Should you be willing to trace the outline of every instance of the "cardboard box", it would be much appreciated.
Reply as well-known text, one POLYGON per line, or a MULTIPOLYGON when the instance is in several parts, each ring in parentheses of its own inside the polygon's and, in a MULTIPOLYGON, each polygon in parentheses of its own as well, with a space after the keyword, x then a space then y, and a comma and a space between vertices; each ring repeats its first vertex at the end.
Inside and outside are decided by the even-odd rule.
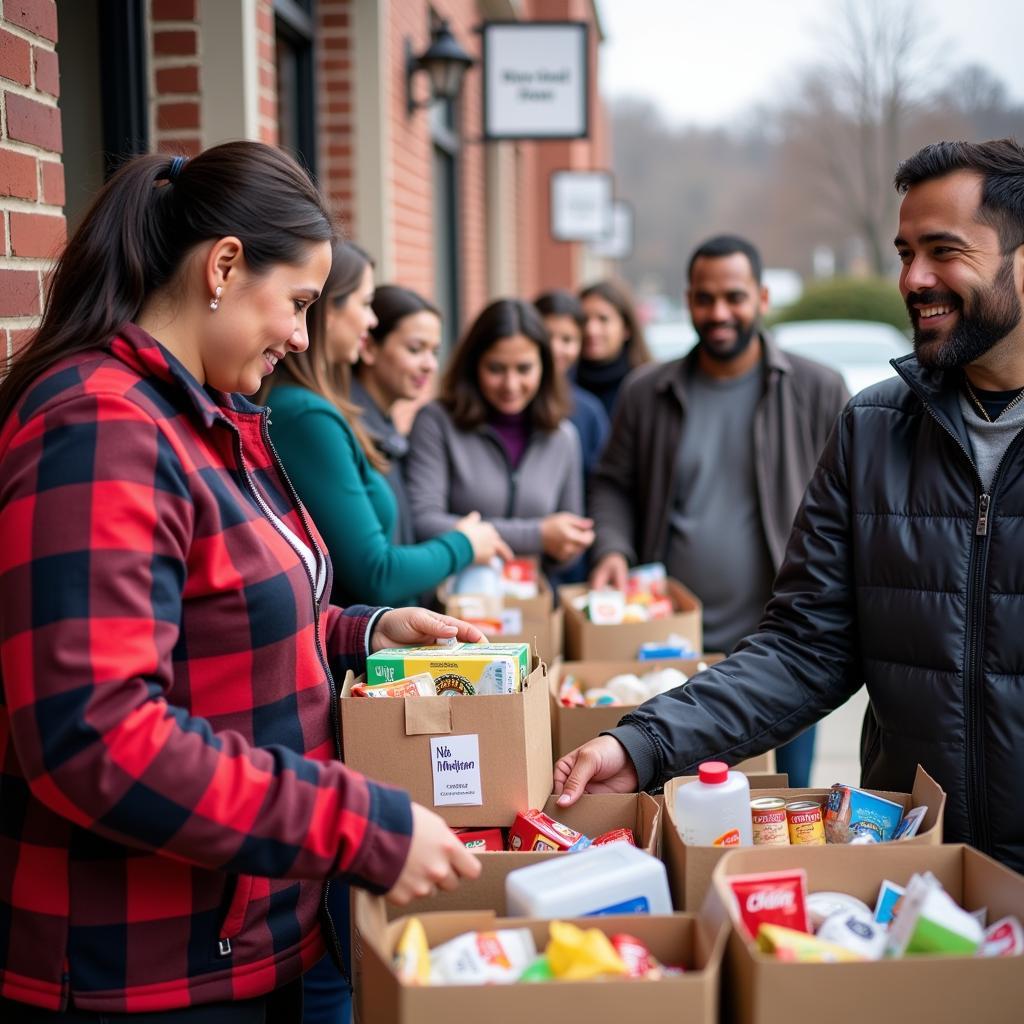
MULTIPOLYGON (((686 911, 700 908, 710 887, 712 874, 719 862, 729 851, 723 847, 688 846, 683 843, 677 830, 674 811, 675 793, 679 786, 693 780, 693 777, 682 777, 668 781, 664 793, 665 803, 663 849, 675 906, 686 911)), ((867 849, 870 854, 895 845, 929 846, 941 843, 946 795, 939 785, 919 765, 911 795, 876 791, 878 795, 902 804, 906 811, 915 806, 927 805, 928 811, 916 836, 893 843, 854 849, 867 849)), ((757 797, 777 796, 790 800, 811 799, 823 801, 828 789, 788 789, 764 785, 764 778, 750 776, 752 795, 755 788, 757 797)), ((755 857, 774 848, 758 847, 748 851, 755 857)), ((848 848, 843 845, 830 845, 825 848, 829 852, 848 848)))
MULTIPOLYGON (((356 1020, 366 1024, 421 1024, 444 1021, 585 1021, 589 1024, 617 1024, 635 1018, 640 1008, 645 1024, 717 1024, 718 1014, 720 963, 728 930, 722 927, 710 934, 696 915, 622 916, 576 919, 578 926, 598 928, 610 936, 624 931, 639 937, 659 961, 686 965, 686 973, 653 981, 603 979, 598 981, 478 986, 402 986, 392 968, 393 953, 407 921, 407 916, 388 922, 383 900, 353 889, 353 938, 358 968, 354 973, 356 1020)), ((513 927, 529 927, 540 950, 548 943, 548 922, 529 919, 502 919, 491 909, 438 913, 420 916, 431 948, 468 931, 513 927)))
POLYGON ((345 764, 371 778, 407 789, 413 800, 437 811, 450 826, 488 826, 512 821, 518 809, 542 805, 551 793, 553 780, 547 668, 536 660, 521 693, 490 696, 425 697, 368 699, 348 696, 355 678, 348 674, 339 701, 345 764), (439 786, 446 790, 440 800, 475 801, 471 803, 444 803, 435 798, 439 786), (465 791, 460 797, 456 785, 465 791))
MULTIPOLYGON (((653 661, 583 662, 554 662, 549 673, 552 704, 552 720, 553 742, 556 759, 573 750, 587 741, 616 726, 621 718, 636 706, 625 706, 590 708, 567 708, 560 705, 558 699, 559 684, 566 675, 574 675, 584 690, 603 685, 616 675, 632 673, 642 677, 646 673, 661 668, 676 668, 688 676, 694 675, 700 662, 710 665, 722 660, 724 655, 717 653, 707 653, 699 659, 685 660, 669 659, 653 661)), ((775 773, 774 750, 735 765, 738 769, 747 773, 775 773)))
MULTIPOLYGON (((732 928, 729 938, 723 990, 730 1012, 723 1018, 741 1024, 789 1024, 805 1016, 835 1024, 856 1024, 911 1019, 934 1024, 963 1024, 970 1021, 1015 1022, 1024 1019, 1024 960, 1020 957, 988 958, 917 956, 876 962, 829 964, 782 963, 758 951, 732 928)), ((779 847, 732 851, 720 861, 714 872, 713 892, 704 910, 710 921, 720 921, 725 914, 725 878, 730 875, 802 867, 807 871, 809 891, 843 891, 873 906, 884 878, 904 886, 914 872, 932 871, 956 902, 971 910, 987 906, 990 923, 1011 913, 1024 921, 1024 878, 966 845, 913 845, 911 840, 868 847, 779 847)))
POLYGON ((669 579, 666 587, 676 612, 672 616, 648 622, 613 625, 597 625, 588 620, 585 613, 574 607, 572 601, 588 592, 588 587, 584 584, 559 587, 559 598, 565 612, 565 652, 567 659, 575 661, 620 661, 636 659, 641 644, 650 641, 662 641, 672 634, 677 634, 687 639, 698 652, 703 649, 701 603, 694 594, 677 581, 669 579))
MULTIPOLYGON (((501 643, 528 642, 543 662, 550 665, 563 654, 563 610, 554 606, 554 596, 546 577, 538 571, 538 595, 533 598, 518 598, 508 595, 494 600, 488 607, 492 617, 501 618, 501 607, 520 610, 523 628, 518 631, 489 636, 490 640, 501 643)), ((450 579, 437 588, 437 600, 446 613, 465 618, 458 604, 458 599, 450 594, 450 579)))

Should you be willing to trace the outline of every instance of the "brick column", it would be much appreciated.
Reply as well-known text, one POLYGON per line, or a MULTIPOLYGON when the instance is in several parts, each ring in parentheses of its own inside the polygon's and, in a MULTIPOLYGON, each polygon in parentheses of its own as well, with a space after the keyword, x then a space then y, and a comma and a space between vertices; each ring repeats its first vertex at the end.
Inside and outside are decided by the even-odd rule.
POLYGON ((2 254, 0 258, 0 355, 8 356, 32 334, 42 310, 45 276, 65 242, 64 197, 61 120, 57 104, 59 89, 57 58, 54 49, 58 37, 55 0, 6 0, 0 19, 0 217, 2 221, 2 254))
POLYGON ((334 212, 348 233, 356 235, 359 226, 355 224, 352 140, 354 136, 354 91, 352 55, 353 43, 353 13, 351 0, 320 0, 317 6, 317 73, 319 154, 320 182, 334 212))
POLYGON ((152 147, 154 151, 194 156, 201 150, 200 76, 200 53, 201 37, 197 0, 150 0, 152 147))
POLYGON ((258 64, 259 94, 259 137, 261 141, 275 146, 278 141, 277 104, 276 54, 275 26, 272 0, 257 0, 256 24, 258 64))

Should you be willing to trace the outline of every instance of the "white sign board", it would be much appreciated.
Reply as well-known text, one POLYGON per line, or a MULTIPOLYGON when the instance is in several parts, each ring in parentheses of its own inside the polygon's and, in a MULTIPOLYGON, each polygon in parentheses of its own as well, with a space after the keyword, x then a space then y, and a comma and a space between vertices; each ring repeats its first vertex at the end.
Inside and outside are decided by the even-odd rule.
POLYGON ((612 232, 613 189, 613 177, 608 171, 554 171, 551 176, 551 235, 557 241, 573 241, 594 242, 605 238, 612 232))
POLYGON ((612 226, 610 234, 604 238, 591 243, 588 247, 591 254, 596 257, 614 260, 625 260, 632 254, 634 234, 632 207, 625 201, 617 200, 612 203, 612 226))
POLYGON ((486 140, 517 139, 573 139, 586 137, 589 131, 588 52, 588 25, 584 22, 490 22, 483 25, 484 136, 486 140))
POLYGON ((482 804, 482 793, 478 734, 431 737, 430 742, 435 806, 478 806, 482 804))

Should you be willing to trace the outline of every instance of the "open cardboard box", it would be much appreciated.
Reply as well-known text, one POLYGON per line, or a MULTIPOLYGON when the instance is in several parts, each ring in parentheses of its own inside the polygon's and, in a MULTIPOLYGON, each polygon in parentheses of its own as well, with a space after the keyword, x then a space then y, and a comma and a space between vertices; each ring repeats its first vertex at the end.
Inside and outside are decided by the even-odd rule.
MULTIPOLYGON (((688 846, 680 839, 675 816, 675 794, 679 786, 694 780, 694 777, 681 777, 668 781, 664 791, 665 803, 663 849, 675 906, 685 910, 694 910, 701 907, 711 883, 712 872, 728 851, 726 847, 688 846)), ((872 847, 856 847, 870 853, 897 845, 927 846, 941 843, 946 793, 919 765, 911 794, 869 791, 903 805, 905 811, 912 807, 924 805, 928 810, 917 834, 911 838, 872 847)), ((756 797, 782 797, 788 801, 808 799, 823 802, 829 790, 809 788, 804 789, 782 788, 764 785, 765 780, 755 775, 749 777, 752 793, 756 790, 756 797)), ((758 847, 748 849, 754 858, 773 847, 758 847)), ((847 849, 841 845, 830 845, 825 848, 828 852, 847 849)))
MULTIPOLYGON (((676 668, 689 677, 696 673, 701 662, 710 665, 722 660, 724 655, 710 652, 699 659, 661 659, 653 661, 622 661, 556 662, 551 665, 549 674, 552 705, 552 723, 553 741, 556 759, 613 727, 637 705, 587 708, 565 708, 558 703, 558 692, 561 681, 566 675, 573 675, 584 691, 604 685, 616 675, 631 673, 642 677, 645 673, 666 668, 676 668)), ((774 751, 743 762, 735 767, 745 772, 775 772, 774 751)))
POLYGON ((347 674, 339 701, 345 765, 374 779, 407 789, 413 800, 435 810, 451 826, 491 826, 498 822, 511 822, 520 809, 543 806, 553 787, 549 692, 546 667, 537 659, 520 693, 483 696, 388 698, 350 697, 355 676, 347 674), (435 774, 430 741, 475 736, 478 743, 480 798, 472 804, 435 804, 435 774))
POLYGON ((651 641, 662 641, 672 634, 677 634, 687 639, 697 651, 703 650, 701 602, 694 594, 677 581, 669 579, 666 584, 675 612, 670 616, 649 622, 603 625, 591 623, 585 613, 574 606, 574 600, 590 591, 585 584, 561 586, 559 590, 559 598, 565 614, 565 637, 564 648, 567 659, 575 661, 621 661, 637 658, 641 644, 651 641))
MULTIPOLYGON (((830 1024, 855 1024, 912 1019, 934 1024, 963 1024, 970 1021, 1015 1023, 1024 1019, 1024 956, 995 958, 916 956, 874 962, 829 964, 783 963, 759 951, 733 927, 729 937, 723 993, 730 1012, 723 1018, 741 1024, 790 1024, 804 1012, 830 1024)), ((736 850, 723 857, 714 871, 713 888, 702 913, 712 922, 727 916, 728 896, 725 879, 730 875, 803 867, 807 871, 808 891, 842 891, 874 906, 883 879, 905 885, 914 872, 932 871, 953 899, 970 911, 987 906, 989 923, 1012 913, 1024 922, 1024 877, 965 845, 914 845, 910 840, 876 846, 784 847, 736 850)))
MULTIPOLYGON (((538 595, 532 598, 519 598, 509 595, 490 600, 479 598, 482 604, 490 609, 490 614, 500 616, 500 608, 518 609, 521 616, 522 630, 489 637, 489 639, 502 642, 527 642, 536 650, 540 659, 549 665, 562 655, 564 625, 562 608, 554 608, 554 595, 546 578, 538 568, 538 595)), ((451 579, 437 587, 437 600, 447 613, 460 617, 465 617, 456 597, 450 594, 451 579)), ((467 600, 472 600, 476 595, 467 595, 467 600)))
MULTIPOLYGON (((481 986, 407 986, 400 983, 391 965, 394 951, 409 916, 389 922, 382 899, 353 889, 354 962, 359 965, 354 974, 356 1020, 364 1024, 420 1024, 443 1021, 546 1021, 554 1019, 602 1024, 619 1024, 641 1013, 645 1023, 717 1024, 720 964, 728 929, 720 925, 711 933, 695 915, 636 915, 583 918, 573 921, 582 928, 598 928, 610 936, 624 931, 641 939, 661 963, 685 965, 686 973, 653 981, 626 979, 481 986)), ((472 911, 431 913, 420 916, 431 949, 465 932, 527 926, 541 951, 548 941, 548 922, 531 919, 501 919, 492 909, 472 911)))

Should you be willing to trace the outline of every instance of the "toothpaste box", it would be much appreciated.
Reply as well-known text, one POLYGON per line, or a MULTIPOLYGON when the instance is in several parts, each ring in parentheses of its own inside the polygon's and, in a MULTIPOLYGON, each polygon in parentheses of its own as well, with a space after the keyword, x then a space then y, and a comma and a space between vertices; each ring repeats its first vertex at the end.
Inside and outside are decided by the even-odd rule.
POLYGON ((386 649, 372 654, 367 661, 367 684, 372 685, 390 682, 423 672, 428 673, 434 680, 437 696, 510 694, 521 692, 523 681, 530 672, 530 648, 528 643, 460 643, 453 646, 429 646, 386 649))

